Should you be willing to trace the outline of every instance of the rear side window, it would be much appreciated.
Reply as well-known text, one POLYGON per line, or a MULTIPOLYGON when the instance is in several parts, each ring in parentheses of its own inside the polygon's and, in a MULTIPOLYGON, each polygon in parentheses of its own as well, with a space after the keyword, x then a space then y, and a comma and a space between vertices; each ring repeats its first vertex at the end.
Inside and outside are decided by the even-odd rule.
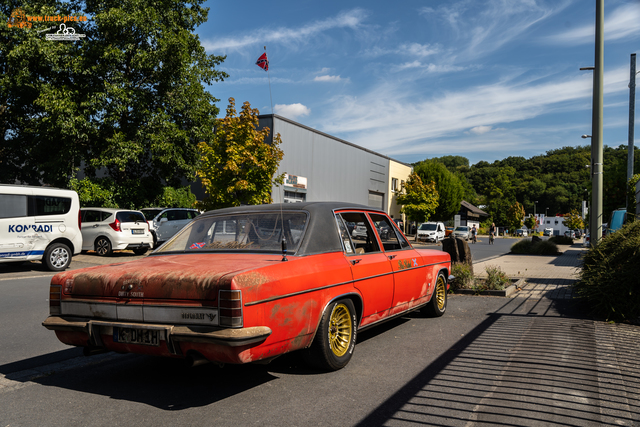
POLYGON ((29 196, 29 214, 36 216, 59 215, 67 214, 70 210, 71 206, 71 198, 62 197, 40 196, 29 196))
POLYGON ((83 211, 82 220, 83 223, 88 222, 100 222, 101 220, 101 212, 99 211, 87 210, 88 211, 83 211))
POLYGON ((116 214, 116 219, 123 223, 146 222, 144 215, 140 212, 130 211, 121 211, 116 214))
POLYGON ((0 218, 27 217, 27 195, 0 194, 0 218))

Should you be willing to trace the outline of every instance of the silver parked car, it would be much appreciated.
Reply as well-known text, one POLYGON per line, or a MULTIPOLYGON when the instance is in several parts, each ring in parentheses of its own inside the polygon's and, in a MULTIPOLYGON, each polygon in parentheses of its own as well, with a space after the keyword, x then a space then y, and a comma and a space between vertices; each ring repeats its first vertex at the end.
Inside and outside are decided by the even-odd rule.
POLYGON ((149 222, 154 241, 154 247, 169 239, 195 218, 199 215, 199 211, 195 209, 181 208, 146 208, 141 210, 149 222))
POLYGON ((460 226, 455 228, 452 234, 452 236, 458 238, 462 238, 468 241, 470 237, 470 228, 467 226, 460 226))

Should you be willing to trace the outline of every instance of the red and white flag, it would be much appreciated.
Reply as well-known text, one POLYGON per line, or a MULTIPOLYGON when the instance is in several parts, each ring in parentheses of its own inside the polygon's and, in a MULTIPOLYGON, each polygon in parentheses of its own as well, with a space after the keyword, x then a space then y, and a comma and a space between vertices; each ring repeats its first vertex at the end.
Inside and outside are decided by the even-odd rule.
POLYGON ((256 63, 259 67, 266 71, 268 71, 269 67, 269 61, 268 61, 266 52, 259 57, 259 58, 256 63))

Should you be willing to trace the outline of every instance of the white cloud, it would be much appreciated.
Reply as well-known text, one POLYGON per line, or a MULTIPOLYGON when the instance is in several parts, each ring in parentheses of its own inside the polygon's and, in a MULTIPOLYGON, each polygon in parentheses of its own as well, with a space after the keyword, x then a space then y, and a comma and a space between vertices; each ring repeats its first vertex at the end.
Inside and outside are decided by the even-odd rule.
MULTIPOLYGON (((604 30, 604 37, 605 41, 609 41, 640 36, 640 2, 635 2, 620 6, 608 15, 605 15, 604 30)), ((568 45, 576 45, 590 43, 594 43, 595 31, 595 24, 591 23, 578 28, 573 29, 557 35, 546 37, 545 40, 550 43, 568 45)))
POLYGON ((310 115, 310 109, 302 104, 298 103, 293 104, 276 104, 274 110, 275 108, 275 113, 282 116, 293 120, 299 117, 306 116, 310 115))
MULTIPOLYGON (((448 92, 429 99, 425 98, 416 101, 413 91, 403 88, 400 83, 393 82, 374 87, 367 93, 358 97, 342 96, 334 98, 323 110, 328 112, 326 116, 320 117, 317 121, 322 124, 322 130, 374 150, 392 155, 429 153, 435 142, 450 148, 452 137, 457 145, 460 138, 468 140, 462 150, 482 152, 481 140, 495 138, 501 134, 508 134, 501 125, 530 119, 547 114, 556 114, 590 108, 592 78, 588 74, 569 79, 565 78, 524 84, 505 81, 454 92, 448 92), (475 134, 484 137, 471 136, 469 129, 475 134)), ((628 71, 626 65, 605 74, 605 94, 627 91, 628 71)), ((501 144, 512 144, 507 136, 501 144)), ((520 135, 519 140, 528 140, 528 135, 520 135)))
POLYGON ((285 44, 305 43, 314 36, 326 31, 337 28, 349 28, 354 29, 358 28, 367 16, 367 12, 361 9, 354 9, 349 11, 339 13, 337 16, 318 21, 312 22, 304 26, 297 28, 277 28, 267 27, 255 30, 252 34, 242 36, 222 38, 213 40, 202 40, 202 44, 208 52, 217 51, 239 50, 247 46, 259 46, 274 42, 285 44))
POLYGON ((338 82, 343 81, 346 79, 342 79, 338 74, 338 76, 332 75, 324 75, 320 76, 316 76, 313 81, 322 82, 338 82))
POLYGON ((480 125, 482 126, 477 126, 470 129, 470 132, 478 135, 482 135, 483 134, 491 131, 492 130, 492 126, 486 126, 480 125))

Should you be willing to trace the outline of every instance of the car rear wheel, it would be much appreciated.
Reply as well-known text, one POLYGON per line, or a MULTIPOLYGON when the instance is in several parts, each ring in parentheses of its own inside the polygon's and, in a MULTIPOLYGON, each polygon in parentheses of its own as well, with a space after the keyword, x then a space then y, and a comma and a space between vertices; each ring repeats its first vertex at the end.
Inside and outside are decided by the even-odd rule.
POLYGON ((307 350, 305 358, 309 364, 325 370, 335 371, 342 368, 347 365, 353 355, 356 339, 357 318, 354 306, 351 300, 347 299, 343 299, 332 303, 328 306, 323 315, 317 332, 311 347, 307 350))
POLYGON ((428 316, 435 317, 440 317, 445 313, 447 304, 447 287, 446 280, 443 273, 439 273, 438 276, 431 300, 426 307, 426 312, 428 316))
POLYGON ((96 240, 95 245, 95 250, 98 256, 110 256, 112 253, 112 246, 108 238, 104 237, 101 237, 96 240))
POLYGON ((68 246, 64 244, 60 243, 55 243, 46 248, 44 255, 43 260, 48 269, 54 271, 62 271, 66 269, 69 265, 71 261, 72 254, 68 246))

